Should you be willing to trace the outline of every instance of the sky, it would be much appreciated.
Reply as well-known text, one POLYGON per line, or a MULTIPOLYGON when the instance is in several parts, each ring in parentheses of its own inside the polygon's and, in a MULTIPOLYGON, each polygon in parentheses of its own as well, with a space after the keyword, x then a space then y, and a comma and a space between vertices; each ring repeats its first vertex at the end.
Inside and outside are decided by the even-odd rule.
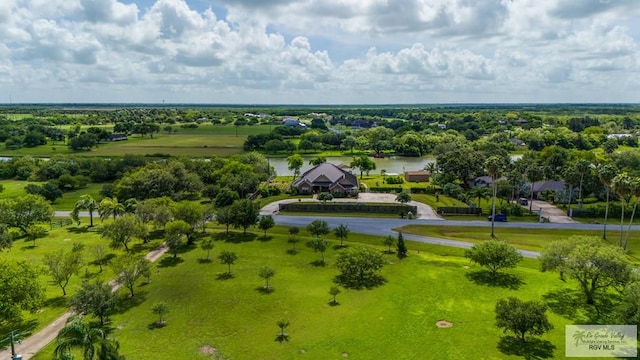
POLYGON ((640 0, 0 0, 0 103, 195 103, 218 104, 409 104, 458 103, 639 103, 640 95, 640 0))

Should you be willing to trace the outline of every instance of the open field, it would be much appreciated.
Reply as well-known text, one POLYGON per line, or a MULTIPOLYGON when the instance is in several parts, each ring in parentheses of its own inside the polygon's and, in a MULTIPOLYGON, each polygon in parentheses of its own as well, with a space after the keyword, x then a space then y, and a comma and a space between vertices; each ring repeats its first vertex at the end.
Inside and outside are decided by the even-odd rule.
MULTIPOLYGON (((496 237, 506 241, 515 247, 526 250, 541 251, 545 245, 553 241, 563 240, 573 235, 581 235, 602 237, 602 230, 548 229, 534 229, 500 228, 498 223, 495 230, 496 237)), ((490 229, 486 227, 456 226, 436 226, 414 225, 407 225, 402 227, 392 229, 404 233, 430 237, 434 237, 461 241, 478 242, 490 239, 490 229)), ((629 255, 640 261, 640 231, 631 231, 629 239, 629 255)), ((619 227, 609 226, 607 232, 607 241, 617 245, 620 234, 619 227)))
MULTIPOLYGON (((55 203, 52 205, 55 210, 64 210, 68 211, 72 210, 75 204, 80 198, 83 195, 88 194, 98 201, 103 197, 99 193, 104 184, 96 183, 90 183, 84 188, 63 193, 62 198, 57 199, 55 203)), ((25 195, 24 187, 31 183, 40 185, 43 182, 35 182, 11 180, 0 180, 0 184, 6 189, 2 192, 2 196, 11 197, 16 196, 25 195)))
MULTIPOLYGON (((122 353, 129 359, 199 359, 212 358, 199 350, 204 346, 212 347, 221 358, 246 359, 319 359, 358 358, 410 359, 415 358, 516 358, 501 330, 495 329, 493 308, 496 300, 510 296, 517 296, 522 299, 549 299, 559 310, 568 301, 577 301, 573 283, 561 283, 556 274, 540 273, 531 259, 511 272, 513 283, 506 287, 489 286, 476 279, 477 267, 445 250, 446 256, 417 250, 409 241, 410 256, 402 261, 391 255, 385 255, 389 263, 381 272, 388 283, 371 290, 345 290, 337 296, 340 306, 330 306, 328 292, 338 271, 333 267, 336 250, 327 250, 327 266, 313 265, 321 256, 303 245, 307 237, 298 245, 299 254, 287 254, 286 228, 276 226, 264 240, 260 232, 245 237, 237 233, 230 237, 218 234, 213 259, 223 250, 235 251, 239 257, 232 269, 235 277, 228 279, 222 274, 228 269, 216 260, 210 263, 201 260, 206 254, 198 248, 181 253, 178 262, 171 261, 169 255, 159 263, 158 271, 150 284, 140 287, 130 309, 111 318, 111 335, 119 340, 122 353), (165 327, 157 328, 150 306, 159 301, 168 302, 171 311, 165 327), (270 266, 277 271, 272 281, 273 293, 261 291, 264 281, 257 276, 260 266, 270 266), (279 330, 275 323, 283 318, 291 322, 287 330, 291 340, 281 343, 274 340, 279 330), (452 321, 453 327, 444 330, 434 325, 439 320, 452 321)), ((547 358, 561 356, 564 344, 564 324, 587 320, 585 310, 579 307, 570 316, 551 313, 550 319, 556 328, 537 342, 537 352, 547 358)), ((351 234, 348 245, 355 246, 357 241, 374 242, 373 237, 351 234)), ((50 359, 51 345, 34 359, 50 359)))

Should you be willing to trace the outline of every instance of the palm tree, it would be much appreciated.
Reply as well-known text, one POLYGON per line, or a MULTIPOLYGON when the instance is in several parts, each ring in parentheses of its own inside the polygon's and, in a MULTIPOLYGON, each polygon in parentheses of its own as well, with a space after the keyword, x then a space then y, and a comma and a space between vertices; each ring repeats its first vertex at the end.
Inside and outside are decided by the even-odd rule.
POLYGON ((486 169, 488 173, 492 180, 492 202, 491 209, 492 213, 491 222, 491 237, 494 238, 495 236, 494 232, 495 218, 495 205, 497 186, 497 180, 500 175, 503 165, 502 159, 498 156, 495 155, 488 158, 485 164, 486 169))
POLYGON ((347 225, 343 224, 342 224, 335 228, 334 229, 334 233, 336 237, 340 239, 340 246, 344 248, 343 240, 348 237, 348 235, 350 231, 347 225))
POLYGON ((72 213, 72 218, 76 221, 78 221, 78 215, 81 210, 85 210, 89 211, 90 217, 90 227, 93 227, 93 212, 98 209, 98 203, 92 196, 88 194, 83 194, 80 198, 75 204, 72 213))
POLYGON ((118 215, 125 213, 125 208, 124 204, 120 203, 116 197, 111 198, 105 197, 100 203, 98 210, 101 220, 104 220, 112 214, 114 221, 118 215))
POLYGON ((623 247, 626 251, 631 229, 638 203, 638 199, 640 196, 640 178, 635 177, 631 179, 631 194, 635 197, 634 204, 630 219, 628 225, 623 247))
POLYGON ((97 346, 105 339, 105 335, 103 331, 96 328, 92 328, 86 320, 81 316, 73 316, 68 319, 65 327, 61 329, 57 336, 56 340, 57 344, 55 348, 54 353, 56 358, 63 358, 70 353, 72 348, 78 348, 82 349, 83 357, 84 360, 93 360, 97 350, 97 346))
POLYGON ((526 179, 530 182, 530 192, 529 211, 531 214, 532 210, 532 206, 534 194, 534 183, 543 179, 543 173, 541 167, 536 165, 532 165, 526 169, 525 174, 526 179))
POLYGON ((469 197, 472 198, 477 198, 478 202, 476 206, 481 207, 481 199, 485 199, 490 196, 490 193, 488 187, 482 186, 478 186, 471 188, 469 191, 469 197))
POLYGON ((622 172, 614 177, 611 182, 613 191, 618 195, 621 201, 621 207, 620 230, 619 246, 623 246, 622 239, 623 241, 624 214, 625 208, 628 204, 633 194, 633 181, 627 172, 622 172))
POLYGON ((606 199, 605 216, 603 230, 603 240, 606 240, 606 236, 608 217, 610 196, 612 180, 618 172, 618 170, 615 166, 611 164, 607 164, 602 166, 598 168, 598 176, 602 184, 604 185, 606 193, 606 199))
POLYGON ((579 208, 582 209, 583 194, 582 194, 584 179, 587 174, 591 171, 591 164, 588 160, 578 160, 574 165, 574 169, 575 173, 579 176, 579 194, 578 198, 579 204, 579 208))

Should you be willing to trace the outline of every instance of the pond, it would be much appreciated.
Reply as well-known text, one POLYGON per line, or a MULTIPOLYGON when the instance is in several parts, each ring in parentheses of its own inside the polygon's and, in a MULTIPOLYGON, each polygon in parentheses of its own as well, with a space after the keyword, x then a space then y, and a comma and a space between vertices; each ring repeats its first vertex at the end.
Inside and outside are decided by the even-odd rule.
MULTIPOLYGON (((405 171, 414 170, 421 170, 430 162, 435 162, 435 158, 431 157, 402 157, 390 156, 392 157, 380 158, 371 158, 376 164, 376 169, 370 173, 380 173, 381 170, 386 170, 387 173, 396 173, 401 174, 405 171)), ((275 170, 277 175, 282 176, 292 176, 293 172, 288 169, 288 164, 285 158, 269 158, 270 164, 275 170)), ((349 165, 353 158, 348 156, 342 157, 327 157, 327 162, 337 165, 344 164, 349 165)), ((309 161, 316 157, 313 156, 309 157, 304 157, 304 164, 301 170, 301 174, 314 166, 309 165, 309 161)))

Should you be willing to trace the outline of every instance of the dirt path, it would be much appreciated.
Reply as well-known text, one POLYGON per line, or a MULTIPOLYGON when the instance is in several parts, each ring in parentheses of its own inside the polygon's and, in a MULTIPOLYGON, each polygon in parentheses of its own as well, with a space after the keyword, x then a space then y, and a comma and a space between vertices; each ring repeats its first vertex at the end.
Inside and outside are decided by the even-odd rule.
MULTIPOLYGON (((71 311, 67 311, 62 315, 44 328, 38 332, 25 339, 23 339, 21 344, 17 343, 15 345, 17 354, 21 354, 23 360, 28 360, 56 338, 57 334, 64 326, 67 320, 74 313, 71 311)), ((168 248, 163 242, 163 244, 154 249, 144 257, 150 261, 154 262, 167 252, 168 248)), ((11 359, 10 347, 0 351, 0 360, 11 359)), ((112 291, 117 291, 121 287, 112 280, 108 283, 112 286, 112 291)))

